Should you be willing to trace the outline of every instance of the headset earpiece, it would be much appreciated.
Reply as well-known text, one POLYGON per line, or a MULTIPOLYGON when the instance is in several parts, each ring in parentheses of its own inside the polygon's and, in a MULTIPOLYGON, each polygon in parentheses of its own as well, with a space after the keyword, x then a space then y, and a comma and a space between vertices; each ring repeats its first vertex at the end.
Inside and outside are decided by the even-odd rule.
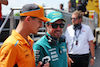
POLYGON ((46 36, 48 40, 48 43, 51 44, 55 45, 54 44, 56 45, 57 41, 58 40, 54 39, 51 37, 47 35, 46 36))
POLYGON ((73 26, 74 31, 75 30, 80 29, 82 28, 81 24, 77 24, 73 26))
MULTIPOLYGON (((57 39, 55 39, 51 37, 46 34, 47 40, 48 38, 48 43, 54 45, 58 44, 57 43, 57 39)), ((62 35, 60 38, 59 43, 64 42, 65 42, 65 36, 62 35)))

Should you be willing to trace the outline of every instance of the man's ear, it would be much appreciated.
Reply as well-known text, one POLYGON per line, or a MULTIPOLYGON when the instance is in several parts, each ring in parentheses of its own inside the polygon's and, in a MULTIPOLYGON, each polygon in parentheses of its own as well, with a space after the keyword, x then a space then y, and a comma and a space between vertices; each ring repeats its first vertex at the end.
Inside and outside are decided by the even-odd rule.
POLYGON ((30 21, 30 18, 32 17, 28 16, 24 19, 27 21, 30 21))

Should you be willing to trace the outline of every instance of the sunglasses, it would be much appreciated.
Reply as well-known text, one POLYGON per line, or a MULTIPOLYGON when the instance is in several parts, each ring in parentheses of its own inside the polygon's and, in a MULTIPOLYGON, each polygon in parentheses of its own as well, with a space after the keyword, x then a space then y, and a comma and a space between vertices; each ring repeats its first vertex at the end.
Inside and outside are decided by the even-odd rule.
POLYGON ((79 18, 71 18, 72 21, 72 19, 77 20, 79 18))
POLYGON ((51 24, 52 28, 56 29, 59 25, 61 27, 59 28, 64 28, 64 25, 66 25, 62 23, 60 24, 51 24))

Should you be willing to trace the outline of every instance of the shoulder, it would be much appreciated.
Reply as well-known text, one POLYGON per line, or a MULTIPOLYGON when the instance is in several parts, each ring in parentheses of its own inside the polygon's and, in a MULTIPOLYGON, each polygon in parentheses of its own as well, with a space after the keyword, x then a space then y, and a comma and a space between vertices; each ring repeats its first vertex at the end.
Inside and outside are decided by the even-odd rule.
POLYGON ((82 27, 83 29, 88 31, 88 32, 92 31, 92 30, 89 25, 83 24, 82 23, 82 27))
POLYGON ((82 24, 82 26, 83 28, 90 29, 90 27, 88 25, 84 24, 82 24))
POLYGON ((16 52, 17 50, 15 44, 18 45, 16 44, 17 40, 15 39, 11 39, 9 36, 4 42, 2 46, 1 47, 0 51, 3 53, 9 53, 9 51, 13 51, 16 52))
POLYGON ((18 42, 17 39, 12 36, 9 36, 4 42, 1 48, 6 48, 7 50, 14 49, 15 49, 18 42))
POLYGON ((73 25, 71 25, 67 27, 67 30, 73 29, 73 25))
POLYGON ((36 42, 35 44, 38 44, 46 42, 45 41, 46 36, 45 35, 42 37, 37 41, 36 42))
POLYGON ((3 44, 9 44, 7 43, 14 45, 16 44, 17 40, 15 37, 11 36, 9 36, 4 42, 3 44))
POLYGON ((44 36, 39 39, 39 40, 34 43, 33 47, 36 47, 43 46, 43 45, 46 41, 46 36, 44 34, 44 36))
POLYGON ((41 39, 40 39, 33 45, 33 49, 36 49, 41 48, 39 49, 44 48, 51 48, 48 42, 48 40, 45 34, 41 39))
POLYGON ((73 29, 73 25, 69 25, 66 29, 65 32, 69 31, 73 29))

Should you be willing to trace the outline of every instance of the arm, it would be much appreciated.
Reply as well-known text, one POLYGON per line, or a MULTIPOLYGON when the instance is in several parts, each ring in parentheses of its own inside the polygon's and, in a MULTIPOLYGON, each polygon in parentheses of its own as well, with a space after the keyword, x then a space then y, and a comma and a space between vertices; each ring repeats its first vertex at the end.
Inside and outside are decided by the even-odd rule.
POLYGON ((74 63, 72 59, 69 57, 68 52, 67 53, 67 57, 68 67, 71 67, 71 63, 74 63))
MULTIPOLYGON (((69 57, 68 52, 68 47, 67 49, 67 53, 66 51, 67 57, 67 59, 68 67, 71 67, 71 63, 74 63, 72 59, 69 57)), ((66 28, 65 35, 67 38, 67 33, 68 33, 66 28)), ((66 37, 66 48, 68 44, 67 39, 66 37)))
MULTIPOLYGON (((95 50, 93 41, 89 41, 90 51, 91 53, 91 57, 93 57, 95 56, 95 50)), ((90 65, 92 66, 94 63, 94 59, 92 58, 90 60, 90 65)))
POLYGON ((1 4, 8 5, 8 0, 0 0, 0 2, 1 4))
MULTIPOLYGON (((42 61, 41 63, 42 59, 44 56, 45 55, 44 52, 43 48, 40 46, 38 45, 40 44, 34 44, 33 49, 35 54, 36 64, 37 67, 41 67, 42 63, 42 61)), ((49 67, 49 63, 45 63, 43 67, 49 67)))
POLYGON ((42 61, 43 55, 44 57, 43 52, 41 48, 38 44, 34 44, 33 48, 35 56, 36 61, 35 59, 36 65, 36 67, 39 63, 39 61, 42 61))
MULTIPOLYGON (((41 67, 42 63, 41 61, 40 61, 37 66, 37 67, 41 67)), ((49 63, 46 63, 46 65, 45 63, 43 67, 49 67, 49 63)))
POLYGON ((68 67, 71 67, 71 63, 75 63, 74 62, 69 56, 68 53, 68 48, 67 50, 67 57, 68 67))
POLYGON ((15 65, 17 56, 17 48, 16 50, 15 46, 7 46, 9 45, 2 47, 0 50, 0 67, 13 67, 15 65), (13 58, 13 62, 12 60, 13 58))

